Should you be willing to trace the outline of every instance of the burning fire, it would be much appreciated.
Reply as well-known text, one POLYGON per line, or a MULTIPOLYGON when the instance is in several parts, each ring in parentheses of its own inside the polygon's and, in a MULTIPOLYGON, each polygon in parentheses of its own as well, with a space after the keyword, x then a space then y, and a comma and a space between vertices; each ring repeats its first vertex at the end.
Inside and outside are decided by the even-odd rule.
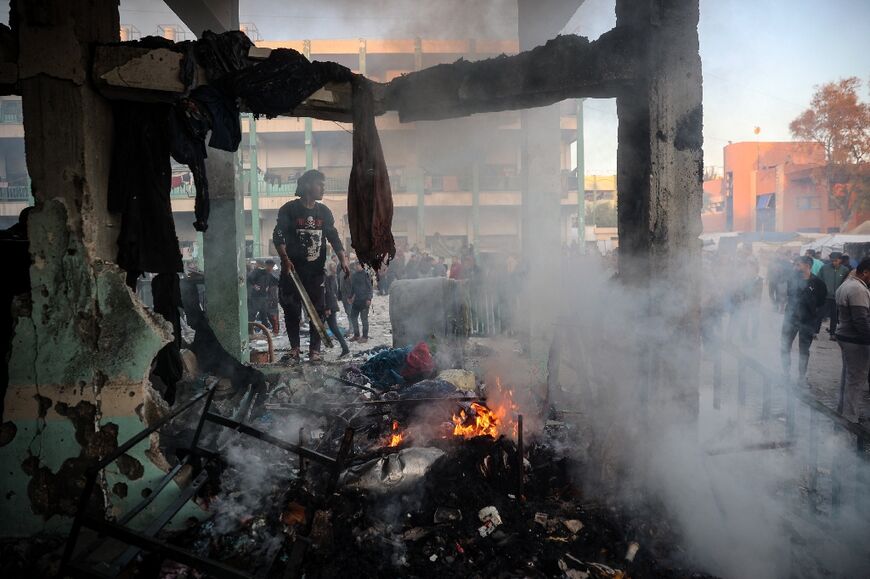
POLYGON ((500 434, 510 433, 515 437, 517 433, 517 427, 513 414, 519 409, 513 400, 513 392, 509 389, 503 388, 500 379, 496 377, 496 384, 492 392, 488 392, 488 401, 492 407, 476 402, 471 402, 470 413, 463 409, 459 413, 452 416, 452 421, 454 426, 453 435, 468 438, 473 438, 479 436, 488 436, 496 439, 500 434))
MULTIPOLYGON (((458 415, 454 414, 452 420, 454 425, 453 436, 461 436, 465 438, 471 438, 479 436, 489 436, 493 438, 498 438, 504 413, 500 416, 484 405, 476 402, 472 402, 471 407, 472 413, 468 414, 463 408, 458 415)), ((505 410, 503 406, 501 410, 505 410)))
POLYGON ((392 423, 392 430, 388 444, 389 447, 395 447, 399 445, 403 442, 404 435, 399 429, 399 422, 394 420, 392 423))

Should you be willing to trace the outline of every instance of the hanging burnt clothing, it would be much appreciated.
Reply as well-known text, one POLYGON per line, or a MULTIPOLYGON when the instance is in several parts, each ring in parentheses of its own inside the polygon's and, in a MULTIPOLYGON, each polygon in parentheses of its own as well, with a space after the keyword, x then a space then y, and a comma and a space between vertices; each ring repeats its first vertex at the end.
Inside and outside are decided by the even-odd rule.
POLYGON ((108 208, 110 212, 121 214, 121 225, 118 240, 118 265, 138 277, 140 272, 173 273, 182 272, 182 260, 174 224, 170 196, 171 174, 170 158, 169 105, 132 103, 117 101, 113 103, 114 121, 114 134, 113 155, 108 188, 108 208))
POLYGON ((373 97, 370 82, 361 76, 356 76, 353 81, 353 162, 348 189, 348 215, 352 244, 360 262, 369 265, 377 271, 384 262, 388 263, 395 255, 395 243, 391 230, 393 214, 393 203, 388 173, 375 123, 373 97))
POLYGON ((169 123, 170 106, 161 104, 139 104, 116 102, 114 106, 115 130, 114 150, 108 192, 108 207, 111 212, 121 213, 121 227, 118 239, 118 265, 127 271, 127 283, 135 292, 136 281, 143 271, 159 274, 152 280, 154 309, 173 324, 173 341, 162 348, 155 359, 154 372, 166 386, 164 397, 171 405, 174 401, 176 384, 182 375, 180 320, 178 310, 180 303, 178 272, 182 272, 182 260, 172 214, 170 195, 171 180, 169 123))
POLYGON ((208 182, 205 169, 205 161, 206 155, 205 138, 211 127, 211 121, 205 108, 192 99, 183 99, 174 106, 170 117, 171 155, 177 162, 187 165, 193 175, 196 194, 195 205, 195 217, 194 228, 198 231, 206 231, 209 212, 209 205, 208 182))

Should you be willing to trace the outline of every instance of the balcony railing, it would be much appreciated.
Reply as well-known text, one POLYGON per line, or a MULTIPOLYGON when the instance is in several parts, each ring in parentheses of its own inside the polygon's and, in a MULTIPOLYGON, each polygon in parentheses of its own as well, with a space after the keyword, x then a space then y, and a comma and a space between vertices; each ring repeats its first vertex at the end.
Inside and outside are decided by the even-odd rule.
MULTIPOLYGON (((295 197, 297 186, 297 182, 294 178, 285 183, 269 183, 260 178, 258 190, 260 196, 273 197, 295 197)), ((348 181, 347 177, 327 177, 325 181, 325 193, 347 193, 348 181)), ((192 183, 184 183, 171 189, 171 199, 195 199, 195 188, 192 183)), ((407 188, 401 179, 393 179, 390 184, 394 193, 406 192, 407 188)), ((242 183, 244 197, 250 196, 250 187, 244 179, 242 183)))
POLYGON ((23 124, 23 114, 22 103, 20 99, 9 99, 0 101, 0 123, 5 124, 23 124))
POLYGON ((0 123, 5 124, 23 124, 23 113, 20 111, 11 111, 9 112, 4 112, 0 113, 0 123))
POLYGON ((24 186, 12 186, 0 187, 0 201, 9 202, 28 202, 31 198, 31 189, 29 185, 24 186))

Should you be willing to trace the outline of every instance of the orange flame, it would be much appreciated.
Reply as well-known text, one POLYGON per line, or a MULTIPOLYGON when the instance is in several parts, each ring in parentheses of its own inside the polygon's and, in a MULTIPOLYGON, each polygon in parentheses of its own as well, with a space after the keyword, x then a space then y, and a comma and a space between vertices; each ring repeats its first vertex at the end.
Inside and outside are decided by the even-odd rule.
POLYGON ((513 399, 513 392, 509 389, 503 388, 500 380, 497 376, 494 390, 488 394, 488 400, 489 406, 476 402, 471 403, 471 412, 462 411, 452 416, 453 430, 453 435, 468 438, 480 436, 487 436, 495 438, 503 434, 512 434, 515 438, 517 434, 517 426, 513 415, 519 410, 513 399))
POLYGON ((404 434, 399 430, 399 422, 394 420, 392 424, 392 430, 388 444, 389 447, 395 447, 402 443, 404 438, 404 434))
POLYGON ((468 438, 472 438, 478 436, 489 436, 496 439, 499 436, 501 427, 506 411, 505 407, 501 407, 494 411, 482 404, 474 402, 471 405, 472 414, 467 414, 465 410, 460 410, 459 415, 453 414, 452 421, 454 425, 453 435, 468 438))

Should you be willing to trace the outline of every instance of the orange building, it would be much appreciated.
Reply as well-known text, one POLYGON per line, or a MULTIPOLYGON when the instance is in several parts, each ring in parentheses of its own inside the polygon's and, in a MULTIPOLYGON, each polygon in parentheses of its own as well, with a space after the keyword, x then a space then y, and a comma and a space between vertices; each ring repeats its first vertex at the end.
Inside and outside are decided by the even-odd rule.
POLYGON ((762 231, 828 233, 839 232, 842 224, 838 213, 829 200, 825 186, 812 178, 812 170, 825 165, 825 154, 823 144, 814 142, 741 142, 727 145, 724 149, 724 178, 708 181, 704 183, 705 203, 702 218, 705 233, 732 231, 762 231))

